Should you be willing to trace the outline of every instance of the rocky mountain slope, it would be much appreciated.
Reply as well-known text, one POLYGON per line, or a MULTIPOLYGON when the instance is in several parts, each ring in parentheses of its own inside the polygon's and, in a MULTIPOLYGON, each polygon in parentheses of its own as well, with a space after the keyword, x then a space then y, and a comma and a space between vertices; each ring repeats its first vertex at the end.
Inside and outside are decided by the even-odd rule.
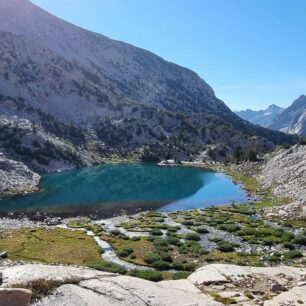
POLYGON ((306 136, 306 95, 302 95, 297 99, 287 108, 277 116, 275 117, 273 121, 268 127, 275 130, 283 131, 287 133, 293 134, 297 134, 306 136))
POLYGON ((254 111, 250 109, 239 111, 235 111, 236 114, 240 117, 254 124, 260 125, 264 127, 268 127, 273 121, 276 116, 280 114, 283 110, 284 109, 276 105, 272 104, 265 110, 254 111))
POLYGON ((0 0, 0 105, 0 115, 12 124, 0 127, 0 144, 6 153, 40 172, 80 166, 101 161, 102 158, 117 155, 122 157, 137 156, 149 160, 176 158, 180 160, 192 158, 213 144, 218 150, 217 158, 230 158, 237 147, 246 151, 251 150, 259 151, 269 149, 280 143, 294 143, 296 138, 254 126, 236 116, 223 102, 216 97, 211 87, 194 72, 169 62, 147 51, 77 27, 53 16, 42 10, 27 0, 0 0), (20 127, 19 120, 28 120, 33 130, 27 130, 25 138, 21 136, 26 132, 20 127), (7 135, 14 134, 14 141, 9 141, 7 135))
POLYGON ((306 270, 301 268, 285 267, 263 268, 229 265, 213 264, 202 267, 195 272, 186 280, 164 281, 157 283, 131 277, 92 270, 83 268, 39 265, 22 265, 2 269, 3 277, 3 284, 0 290, 0 297, 8 296, 7 292, 10 292, 10 297, 6 301, 10 302, 15 296, 19 296, 18 306, 26 305, 30 292, 25 291, 22 295, 17 289, 4 289, 11 287, 29 287, 31 283, 36 283, 43 279, 54 288, 41 300, 30 305, 54 305, 80 305, 84 306, 91 305, 117 306, 121 305, 158 306, 168 306, 174 303, 179 306, 220 306, 226 304, 233 304, 247 306, 263 305, 267 306, 298 305, 306 302, 305 277, 306 270))
POLYGON ((266 156, 265 161, 262 167, 259 179, 265 186, 271 188, 276 196, 291 199, 292 203, 288 205, 275 207, 267 209, 271 215, 293 219, 297 219, 306 218, 306 145, 298 145, 288 149, 282 149, 266 156))

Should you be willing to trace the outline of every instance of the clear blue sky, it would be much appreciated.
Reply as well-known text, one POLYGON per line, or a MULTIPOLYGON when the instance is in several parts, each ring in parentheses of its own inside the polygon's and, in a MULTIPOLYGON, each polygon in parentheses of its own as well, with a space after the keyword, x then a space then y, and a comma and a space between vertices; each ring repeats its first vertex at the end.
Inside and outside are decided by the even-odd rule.
POLYGON ((286 107, 301 94, 306 94, 306 0, 300 0, 31 0, 36 4, 57 16, 80 26, 149 50, 168 60, 189 68, 195 71, 213 87, 218 97, 222 99, 233 109, 243 109, 248 108, 259 109, 273 103, 286 107))

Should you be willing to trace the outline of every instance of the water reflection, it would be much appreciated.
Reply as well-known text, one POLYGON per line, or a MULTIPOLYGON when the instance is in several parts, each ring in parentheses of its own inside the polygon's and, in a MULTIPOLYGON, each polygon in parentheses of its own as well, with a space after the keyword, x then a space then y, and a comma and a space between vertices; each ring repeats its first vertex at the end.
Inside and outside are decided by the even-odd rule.
POLYGON ((99 211, 117 211, 121 209, 131 210, 144 209, 157 209, 162 207, 163 210, 186 209, 212 204, 221 204, 226 201, 245 199, 245 192, 226 178, 217 174, 202 169, 185 167, 163 167, 147 164, 111 164, 91 167, 80 170, 49 174, 42 179, 40 192, 26 196, 21 196, 2 199, 0 203, 0 212, 17 211, 24 211, 29 213, 38 211, 69 215, 88 214, 99 211))

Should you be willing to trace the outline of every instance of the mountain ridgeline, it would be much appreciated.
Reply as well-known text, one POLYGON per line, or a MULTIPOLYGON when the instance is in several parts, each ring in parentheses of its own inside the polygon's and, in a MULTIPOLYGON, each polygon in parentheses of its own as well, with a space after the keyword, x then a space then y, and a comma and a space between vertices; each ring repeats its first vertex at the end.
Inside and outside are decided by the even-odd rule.
POLYGON ((244 111, 237 111, 236 114, 242 118, 249 121, 254 124, 256 124, 275 130, 280 131, 291 134, 296 134, 302 136, 306 136, 306 95, 302 95, 294 101, 289 107, 283 109, 275 105, 271 105, 265 110, 255 111, 248 109, 244 111))
POLYGON ((246 120, 251 122, 251 123, 260 125, 264 127, 269 127, 272 123, 275 117, 277 117, 283 110, 284 109, 273 104, 266 109, 267 110, 262 110, 256 111, 249 109, 235 112, 238 116, 246 120))
POLYGON ((48 171, 87 165, 101 162, 105 159, 116 156, 122 158, 138 157, 144 160, 175 159, 193 159, 201 155, 213 159, 230 159, 238 148, 246 152, 269 150, 279 144, 291 144, 296 142, 296 137, 255 126, 237 116, 220 100, 216 97, 212 88, 195 73, 190 70, 169 62, 147 51, 80 28, 53 16, 26 0, 0 0, 0 147, 2 152, 11 158, 24 162, 32 169, 39 171, 48 171))
POLYGON ((302 95, 297 99, 287 108, 277 116, 275 117, 273 121, 269 127, 275 130, 278 130, 293 134, 298 134, 306 137, 306 95, 302 95))

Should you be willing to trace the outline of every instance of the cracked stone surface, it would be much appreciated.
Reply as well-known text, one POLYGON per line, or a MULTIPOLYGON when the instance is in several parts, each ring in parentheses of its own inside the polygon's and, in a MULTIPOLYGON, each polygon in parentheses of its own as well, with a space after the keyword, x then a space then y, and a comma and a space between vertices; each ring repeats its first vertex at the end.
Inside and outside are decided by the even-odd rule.
POLYGON ((119 306, 127 305, 144 306, 167 306, 171 305, 184 306, 220 306, 224 304, 215 300, 211 296, 235 300, 237 306, 273 306, 300 305, 306 303, 306 268, 301 268, 285 266, 273 267, 253 267, 222 264, 212 264, 201 267, 186 280, 179 280, 163 281, 156 283, 133 277, 97 271, 87 268, 68 266, 50 266, 39 264, 27 264, 0 269, 3 276, 3 283, 0 287, 5 288, 16 286, 22 287, 33 281, 41 279, 58 282, 58 287, 40 300, 32 302, 32 306, 119 306))
POLYGON ((53 266, 38 264, 26 264, 2 269, 3 282, 2 286, 9 287, 18 284, 25 284, 29 282, 41 279, 50 280, 62 283, 80 281, 87 279, 97 278, 102 277, 109 277, 116 276, 116 274, 107 273, 94 270, 87 268, 83 268, 67 266, 53 266))
POLYGON ((306 282, 305 284, 301 286, 297 286, 286 292, 284 292, 278 295, 271 300, 264 303, 264 306, 275 306, 296 305, 301 305, 306 304, 306 282))
POLYGON ((233 299, 237 305, 244 306, 258 306, 256 305, 273 306, 300 305, 306 303, 306 268, 301 268, 285 266, 271 267, 256 267, 240 266, 224 264, 212 264, 200 268, 189 276, 188 280, 198 287, 198 288, 207 293, 212 292, 220 297, 233 299))
POLYGON ((213 300, 209 295, 196 288, 190 281, 183 280, 167 282, 156 283, 141 279, 132 277, 98 271, 87 268, 82 268, 66 266, 52 266, 31 264, 12 267, 2 269, 3 277, 3 282, 2 287, 10 287, 15 285, 26 284, 35 280, 43 279, 60 283, 59 287, 48 296, 32 304, 36 306, 93 306, 113 306, 130 305, 141 306, 145 305, 156 306, 166 306, 174 304, 185 306, 218 306, 222 304, 213 300))

